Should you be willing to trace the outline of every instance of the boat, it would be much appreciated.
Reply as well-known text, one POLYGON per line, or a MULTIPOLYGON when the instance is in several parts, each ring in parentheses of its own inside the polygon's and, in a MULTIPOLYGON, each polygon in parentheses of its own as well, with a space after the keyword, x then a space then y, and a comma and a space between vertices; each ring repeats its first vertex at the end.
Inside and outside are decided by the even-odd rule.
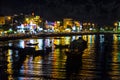
POLYGON ((87 47, 87 41, 84 40, 80 38, 78 40, 74 40, 70 43, 70 47, 68 49, 70 50, 66 51, 66 55, 69 57, 74 57, 79 55, 80 57, 83 53, 83 52, 87 47))
POLYGON ((68 44, 64 45, 60 44, 54 44, 55 46, 55 48, 69 48, 69 45, 68 44))
POLYGON ((38 43, 26 43, 26 45, 38 45, 38 43))
POLYGON ((47 55, 52 52, 52 47, 46 47, 45 50, 36 50, 33 55, 36 56, 40 55, 43 56, 47 55))

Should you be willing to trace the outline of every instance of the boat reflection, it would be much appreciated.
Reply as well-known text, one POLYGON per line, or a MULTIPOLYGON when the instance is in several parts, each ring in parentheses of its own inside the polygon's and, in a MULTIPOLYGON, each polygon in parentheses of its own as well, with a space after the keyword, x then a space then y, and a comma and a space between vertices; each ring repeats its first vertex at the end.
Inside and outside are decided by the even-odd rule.
POLYGON ((78 76, 82 67, 82 55, 83 53, 82 52, 79 54, 71 56, 67 56, 66 63, 66 79, 69 80, 76 80, 78 78, 79 80, 79 77, 78 76))

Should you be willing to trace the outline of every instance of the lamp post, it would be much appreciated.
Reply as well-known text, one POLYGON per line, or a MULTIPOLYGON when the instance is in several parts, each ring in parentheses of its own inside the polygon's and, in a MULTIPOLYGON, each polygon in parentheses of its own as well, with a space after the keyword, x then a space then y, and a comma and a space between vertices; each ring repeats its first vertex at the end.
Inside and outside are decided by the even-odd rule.
POLYGON ((8 20, 10 25, 13 26, 13 16, 8 16, 7 19, 8 20))
POLYGON ((118 23, 116 21, 114 24, 115 27, 115 31, 117 31, 117 29, 118 23))

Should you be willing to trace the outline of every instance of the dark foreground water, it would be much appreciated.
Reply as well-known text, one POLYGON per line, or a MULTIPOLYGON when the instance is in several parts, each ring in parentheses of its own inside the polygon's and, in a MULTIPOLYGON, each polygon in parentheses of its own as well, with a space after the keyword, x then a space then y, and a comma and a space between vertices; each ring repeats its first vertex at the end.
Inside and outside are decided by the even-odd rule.
POLYGON ((36 50, 41 50, 45 49, 46 46, 48 46, 52 45, 52 52, 48 54, 43 55, 42 53, 36 55, 30 54, 29 55, 30 51, 26 52, 21 52, 17 50, 12 50, 10 49, 6 50, 0 49, 0 80, 64 80, 62 79, 71 80, 119 80, 120 78, 120 38, 117 34, 115 35, 84 35, 83 37, 87 42, 88 40, 88 46, 84 51, 82 57, 80 56, 73 57, 72 59, 67 57, 65 53, 66 49, 67 51, 69 49, 61 48, 55 48, 55 45, 53 44, 68 44, 74 39, 79 37, 77 36, 72 36, 56 38, 54 37, 47 38, 31 39, 18 40, 10 41, 0 42, 0 45, 7 45, 11 46, 12 45, 17 46, 23 48, 27 47, 26 42, 30 41, 31 42, 38 42, 40 43, 36 46, 31 46, 34 47, 35 47, 36 50), (51 44, 49 43, 52 42, 51 44))

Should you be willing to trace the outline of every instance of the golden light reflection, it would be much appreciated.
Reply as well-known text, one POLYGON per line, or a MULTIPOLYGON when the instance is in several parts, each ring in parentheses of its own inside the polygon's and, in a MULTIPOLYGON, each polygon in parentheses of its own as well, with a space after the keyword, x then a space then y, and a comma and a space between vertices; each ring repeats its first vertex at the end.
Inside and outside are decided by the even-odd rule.
POLYGON ((8 50, 7 57, 7 63, 8 61, 7 68, 7 73, 11 75, 9 76, 8 75, 8 80, 10 80, 14 78, 11 76, 13 74, 12 63, 12 52, 9 48, 8 50))
POLYGON ((60 40, 56 39, 54 40, 54 44, 59 44, 60 42, 60 40))
POLYGON ((59 71, 61 69, 59 68, 64 68, 65 63, 66 59, 66 57, 67 56, 63 55, 64 50, 56 49, 55 49, 53 57, 53 67, 52 65, 53 70, 51 75, 53 76, 51 77, 58 78, 56 77, 61 77, 65 75, 63 72, 59 71))
POLYGON ((69 45, 70 43, 70 37, 63 37, 60 39, 54 39, 54 44, 61 45, 69 45))
POLYGON ((28 64, 30 60, 29 61, 30 56, 26 56, 26 60, 25 60, 23 65, 24 67, 24 71, 23 72, 24 74, 28 74, 29 72, 29 64, 28 64))
POLYGON ((35 46, 35 50, 40 50, 40 48, 37 44, 37 46, 35 46))
MULTIPOLYGON (((59 71, 59 68, 64 67, 66 59, 67 58, 64 53, 66 50, 66 49, 59 50, 61 49, 58 48, 54 50, 53 63, 52 69, 53 67, 52 76, 55 78, 60 77, 61 75, 61 77, 65 75, 64 73, 59 71), (62 60, 62 64, 61 62, 62 60)), ((55 42, 53 43, 58 44, 62 44, 62 45, 66 44, 70 44, 70 37, 63 37, 62 39, 58 40, 59 39, 53 41, 55 42)))
MULTIPOLYGON (((24 70, 22 71, 24 75, 35 75, 39 76, 39 75, 43 74, 42 71, 42 60, 41 56, 31 57, 33 56, 27 56, 25 61, 24 62, 23 66, 24 70)), ((35 79, 37 79, 36 77, 35 79)))
MULTIPOLYGON (((55 49, 53 57, 53 64, 52 68, 54 68, 52 72, 53 73, 58 71, 56 71, 57 66, 55 65, 58 65, 57 60, 59 53, 59 49, 55 49)), ((52 74, 52 75, 54 78, 54 74, 52 74)), ((56 75, 58 73, 55 74, 56 75)))
POLYGON ((94 43, 95 37, 94 35, 88 35, 88 43, 94 43))
POLYGON ((8 74, 13 74, 12 65, 12 63, 10 63, 7 65, 8 69, 7 70, 8 74))
POLYGON ((114 44, 118 43, 118 39, 117 34, 115 34, 113 35, 114 39, 113 44, 114 44))
POLYGON ((70 44, 70 37, 66 37, 65 41, 66 43, 64 44, 70 44))
POLYGON ((35 63, 41 63, 41 61, 42 57, 40 56, 38 56, 34 58, 33 61, 35 63))
POLYGON ((88 45, 88 46, 84 51, 83 57, 86 56, 90 56, 93 51, 94 46, 93 43, 94 45, 95 36, 93 35, 85 35, 87 36, 83 36, 83 40, 84 39, 87 41, 88 45))
POLYGON ((37 75, 41 75, 43 73, 42 68, 42 57, 40 56, 36 56, 35 58, 34 56, 33 63, 33 74, 37 75))
POLYGON ((87 41, 88 37, 87 35, 83 35, 83 37, 82 38, 87 41))
POLYGON ((117 75, 120 74, 119 69, 120 71, 120 65, 115 63, 120 62, 120 52, 118 50, 120 47, 118 45, 118 40, 119 40, 116 33, 115 35, 114 33, 113 37, 114 37, 113 45, 112 58, 113 56, 112 60, 113 64, 111 65, 112 71, 108 74, 112 75, 115 74, 117 75), (111 74, 111 73, 112 73, 113 74, 111 74))
POLYGON ((13 76, 11 75, 9 75, 8 78, 8 80, 14 80, 13 76))

